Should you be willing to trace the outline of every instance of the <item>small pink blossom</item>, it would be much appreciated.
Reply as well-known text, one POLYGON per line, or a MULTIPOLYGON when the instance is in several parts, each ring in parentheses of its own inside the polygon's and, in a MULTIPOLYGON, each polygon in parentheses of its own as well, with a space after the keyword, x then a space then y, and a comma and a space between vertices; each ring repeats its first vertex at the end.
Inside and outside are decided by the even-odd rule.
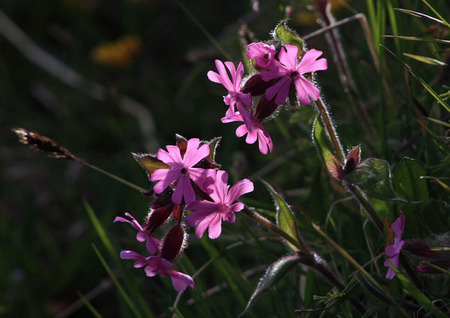
POLYGON ((274 85, 266 90, 266 96, 268 100, 272 100, 276 96, 275 102, 278 104, 284 104, 288 95, 292 82, 294 85, 297 93, 298 99, 301 104, 306 105, 310 103, 309 97, 316 101, 320 95, 320 90, 312 83, 303 76, 304 74, 327 69, 327 60, 323 58, 317 60, 318 57, 322 55, 322 52, 314 49, 307 51, 298 64, 298 46, 286 45, 280 52, 278 57, 279 61, 274 60, 269 70, 260 74, 263 80, 267 81, 275 79, 281 79, 274 85))
POLYGON ((275 57, 276 51, 274 46, 266 44, 262 42, 254 43, 249 44, 246 50, 246 54, 249 59, 255 59, 257 66, 263 69, 268 69, 275 57))
POLYGON ((113 222, 113 223, 120 222, 125 222, 130 224, 138 231, 136 237, 137 241, 142 242, 146 241, 146 248, 149 253, 154 254, 156 253, 160 240, 157 239, 152 237, 151 236, 148 231, 145 230, 139 223, 131 214, 127 212, 126 214, 124 215, 131 219, 129 220, 122 217, 117 216, 113 222))
POLYGON ((210 196, 213 201, 194 201, 187 206, 187 209, 195 211, 186 218, 186 222, 191 226, 197 226, 196 231, 197 237, 201 238, 208 227, 209 229, 209 238, 214 239, 220 236, 221 232, 221 224, 223 220, 233 224, 235 220, 235 212, 242 210, 244 208, 244 204, 240 202, 234 203, 239 197, 246 193, 252 192, 254 188, 253 183, 247 179, 242 180, 238 182, 230 188, 228 184, 228 174, 224 171, 218 170, 212 183, 206 187, 206 193, 210 196))
POLYGON ((210 147, 206 144, 200 146, 200 140, 197 138, 193 138, 187 141, 186 152, 182 158, 179 147, 170 145, 166 146, 167 150, 159 149, 157 155, 157 159, 172 167, 172 169, 158 169, 151 174, 150 181, 160 181, 152 188, 156 193, 160 194, 169 186, 173 183, 178 180, 175 191, 172 196, 172 201, 176 204, 181 204, 183 196, 186 204, 195 200, 195 193, 192 185, 191 180, 201 188, 204 181, 208 174, 207 169, 196 168, 192 167, 210 154, 210 147))
POLYGON ((240 126, 236 129, 236 136, 241 137, 247 134, 246 141, 249 144, 253 144, 258 139, 258 143, 259 149, 262 154, 266 154, 273 151, 273 144, 272 140, 270 136, 264 128, 262 124, 248 111, 244 111, 243 113, 238 112, 234 113, 232 117, 224 117, 220 120, 224 123, 235 122, 244 122, 244 124, 240 126), (244 114, 244 116, 241 115, 244 114))
POLYGON ((222 84, 228 91, 228 95, 224 97, 224 103, 229 106, 230 106, 227 112, 230 115, 236 111, 236 107, 240 111, 245 108, 245 104, 248 108, 252 108, 252 98, 250 93, 245 94, 240 91, 240 88, 244 71, 243 63, 242 65, 241 61, 238 65, 237 70, 233 63, 228 61, 224 63, 217 59, 215 62, 217 69, 219 73, 210 70, 207 74, 209 80, 216 83, 222 84), (225 68, 226 66, 231 76, 231 80, 225 68))
MULTIPOLYGON (((395 236, 393 245, 386 246, 385 253, 388 258, 389 262, 396 268, 398 268, 399 260, 399 255, 402 248, 405 243, 405 241, 401 239, 404 230, 405 224, 405 217, 402 211, 400 217, 398 218, 392 223, 391 228, 394 232, 395 236)), ((389 265, 385 260, 384 265, 389 268, 386 274, 386 279, 391 279, 395 276, 395 272, 389 265)))
POLYGON ((194 282, 191 276, 174 270, 170 270, 173 264, 167 260, 159 256, 151 256, 145 257, 133 251, 129 250, 122 250, 120 254, 121 259, 131 259, 136 260, 134 267, 137 268, 145 267, 145 272, 148 277, 152 277, 158 275, 162 277, 168 276, 171 277, 173 286, 176 291, 181 291, 185 290, 189 286, 192 290, 194 287, 194 282))

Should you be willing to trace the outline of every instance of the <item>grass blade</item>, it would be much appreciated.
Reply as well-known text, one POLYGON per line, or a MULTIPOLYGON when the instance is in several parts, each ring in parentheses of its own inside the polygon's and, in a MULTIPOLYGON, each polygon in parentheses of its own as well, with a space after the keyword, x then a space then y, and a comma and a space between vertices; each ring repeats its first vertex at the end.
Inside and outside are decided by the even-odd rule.
POLYGON ((417 79, 426 90, 435 98, 437 102, 443 106, 449 113, 450 111, 450 106, 424 81, 413 71, 411 67, 407 64, 394 53, 390 50, 384 46, 381 46, 398 60, 400 61, 413 77, 417 79))
POLYGON ((104 258, 100 252, 95 245, 94 243, 92 246, 95 252, 101 263, 112 280, 116 286, 119 292, 123 299, 129 307, 132 312, 134 313, 135 317, 142 317, 142 316, 137 309, 135 305, 130 298, 122 286, 119 282, 117 278, 114 274, 104 258))
POLYGON ((413 16, 421 18, 423 17, 429 19, 433 21, 441 24, 446 25, 442 20, 438 19, 422 13, 416 11, 400 8, 394 8, 395 11, 397 11, 412 15, 413 16))
POLYGON ((78 295, 87 308, 90 310, 94 317, 99 318, 103 318, 102 316, 93 306, 84 296, 84 295, 79 292, 78 291, 78 295))

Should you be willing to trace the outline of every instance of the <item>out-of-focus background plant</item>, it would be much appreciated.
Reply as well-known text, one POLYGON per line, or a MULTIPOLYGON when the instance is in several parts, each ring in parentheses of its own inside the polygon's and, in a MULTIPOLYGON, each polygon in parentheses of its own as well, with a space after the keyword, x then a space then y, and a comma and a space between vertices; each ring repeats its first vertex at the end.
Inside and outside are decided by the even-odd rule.
MULTIPOLYGON (((191 238, 179 266, 191 275, 207 264, 195 279, 197 288, 178 299, 168 280, 152 279, 118 259, 120 249, 135 243, 132 229, 111 224, 115 217, 127 211, 142 220, 148 212, 149 200, 135 191, 73 161, 53 160, 18 143, 11 129, 19 126, 49 136, 83 159, 144 188, 151 188, 147 177, 130 153, 151 152, 174 141, 174 134, 205 139, 223 136, 216 159, 230 174, 231 183, 246 177, 255 182, 255 191, 243 200, 270 219, 276 214, 273 203, 260 177, 273 184, 291 206, 305 240, 331 264, 332 269, 348 278, 355 269, 319 237, 311 225, 312 220, 367 268, 383 285, 386 268, 382 266, 384 239, 360 214, 360 209, 341 185, 329 177, 311 139, 311 128, 315 115, 314 107, 286 108, 265 124, 274 141, 274 152, 264 157, 256 148, 235 137, 233 127, 219 123, 224 111, 221 101, 222 89, 207 80, 206 73, 213 68, 214 59, 241 61, 243 56, 242 40, 249 37, 264 41, 281 18, 290 17, 289 25, 307 40, 307 47, 321 49, 328 60, 328 71, 319 73, 317 78, 338 126, 338 132, 347 150, 361 144, 363 158, 375 157, 387 160, 394 172, 393 189, 403 198, 417 203, 370 199, 381 219, 395 219, 401 209, 406 215, 405 239, 431 239, 443 245, 448 238, 431 236, 449 231, 448 195, 449 191, 448 105, 449 91, 449 8, 445 1, 332 1, 335 22, 316 8, 323 1, 172 1, 140 0, 104 1, 100 0, 58 1, 5 0, 0 3, 0 174, 0 315, 15 317, 82 316, 98 313, 104 316, 214 316, 234 317, 243 311, 264 269, 288 251, 273 235, 239 214, 235 225, 225 224, 220 240, 191 238), (312 33, 344 18, 349 20, 338 27, 345 63, 325 35, 312 33), (367 238, 378 235, 380 240, 367 242, 367 238), (416 177, 403 184, 405 175, 416 177)), ((296 316, 295 309, 327 308, 329 313, 352 313, 349 303, 335 301, 329 284, 307 268, 297 268, 280 281, 277 288, 260 297, 245 315, 296 316)), ((439 276, 419 276, 420 284, 438 308, 449 308, 449 273, 439 276)), ((401 298, 407 308, 416 304, 402 293, 402 285, 395 279, 388 283, 392 296, 401 298)), ((361 293, 372 306, 375 313, 385 307, 382 300, 365 291, 361 293)), ((356 292, 373 287, 369 282, 359 282, 356 292)), ((420 316, 424 309, 413 307, 420 316)), ((313 310, 304 315, 321 315, 313 310)))

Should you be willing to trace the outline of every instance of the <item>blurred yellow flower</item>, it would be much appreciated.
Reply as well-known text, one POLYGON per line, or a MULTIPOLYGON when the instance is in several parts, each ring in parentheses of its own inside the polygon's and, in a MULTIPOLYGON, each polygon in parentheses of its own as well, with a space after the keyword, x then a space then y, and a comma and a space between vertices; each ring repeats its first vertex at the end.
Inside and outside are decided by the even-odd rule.
POLYGON ((91 53, 92 59, 98 63, 104 64, 110 66, 114 66, 124 68, 130 65, 140 50, 142 45, 141 39, 137 36, 131 35, 121 37, 114 42, 108 42, 102 43, 97 46, 93 49, 91 53))

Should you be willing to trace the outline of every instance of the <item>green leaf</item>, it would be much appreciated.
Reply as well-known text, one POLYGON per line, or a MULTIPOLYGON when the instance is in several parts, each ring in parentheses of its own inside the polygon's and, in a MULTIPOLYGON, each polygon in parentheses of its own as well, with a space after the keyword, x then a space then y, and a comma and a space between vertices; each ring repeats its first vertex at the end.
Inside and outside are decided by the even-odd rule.
POLYGON ((207 143, 210 149, 210 152, 208 157, 207 157, 209 161, 214 162, 215 162, 215 158, 216 152, 217 147, 221 139, 221 137, 216 137, 207 143))
POLYGON ((267 268, 265 273, 259 282, 249 301, 248 302, 246 307, 240 316, 242 316, 250 307, 253 303, 257 297, 268 291, 276 285, 300 260, 297 255, 289 255, 291 256, 286 256, 279 259, 274 263, 267 268))
POLYGON ((403 158, 400 163, 398 167, 395 171, 393 177, 393 186, 397 194, 401 197, 411 202, 416 202, 418 201, 426 203, 429 199, 429 193, 426 180, 421 179, 421 175, 422 176, 426 175, 426 169, 417 161, 413 159, 409 158, 403 158))
POLYGON ((439 23, 445 25, 445 23, 443 21, 425 14, 420 12, 415 11, 401 8, 394 8, 394 10, 408 14, 412 15, 413 16, 421 18, 423 17, 439 23))
POLYGON ((445 40, 432 38, 428 38, 409 36, 405 36, 387 35, 383 35, 383 37, 388 38, 393 38, 403 40, 416 41, 429 42, 446 44, 450 44, 450 40, 445 40))
POLYGON ((448 316, 436 307, 427 296, 420 291, 412 282, 388 261, 387 262, 390 267, 394 270, 403 287, 403 292, 407 295, 412 297, 434 316, 440 318, 444 318, 448 316))
POLYGON ((293 45, 297 46, 299 50, 298 53, 299 56, 303 56, 305 54, 303 41, 300 38, 296 33, 287 26, 285 21, 283 19, 277 26, 274 31, 274 38, 283 42, 286 44, 293 45))
POLYGON ((154 171, 160 169, 170 169, 170 166, 157 159, 156 156, 148 154, 138 154, 132 153, 133 156, 138 163, 145 169, 147 173, 149 178, 154 171))
POLYGON ((417 55, 405 53, 402 54, 413 59, 414 59, 420 62, 421 62, 432 65, 442 66, 446 66, 447 64, 443 62, 436 59, 424 56, 417 55))
POLYGON ((317 117, 314 122, 313 127, 313 138, 314 142, 318 149, 320 155, 326 166, 328 171, 334 178, 338 179, 338 174, 337 165, 339 161, 336 158, 334 154, 333 148, 322 123, 319 117, 317 117))
POLYGON ((388 201, 405 201, 398 198, 393 188, 391 178, 391 171, 387 161, 380 159, 371 158, 362 162, 355 171, 348 174, 347 177, 350 182, 360 187, 363 192, 369 196, 378 199, 388 201))
MULTIPOLYGON (((278 226, 290 236, 298 242, 300 243, 301 241, 296 220, 293 213, 288 205, 281 195, 276 192, 271 185, 263 180, 262 181, 267 188, 271 194, 275 204, 277 213, 276 214, 276 221, 278 226)), ((285 241, 289 248, 296 252, 300 249, 288 241, 285 241)))
POLYGON ((142 316, 136 307, 136 306, 128 295, 128 294, 119 282, 119 281, 113 272, 100 252, 94 244, 92 246, 100 261, 108 274, 116 286, 121 296, 135 316, 136 317, 142 317, 142 316))

